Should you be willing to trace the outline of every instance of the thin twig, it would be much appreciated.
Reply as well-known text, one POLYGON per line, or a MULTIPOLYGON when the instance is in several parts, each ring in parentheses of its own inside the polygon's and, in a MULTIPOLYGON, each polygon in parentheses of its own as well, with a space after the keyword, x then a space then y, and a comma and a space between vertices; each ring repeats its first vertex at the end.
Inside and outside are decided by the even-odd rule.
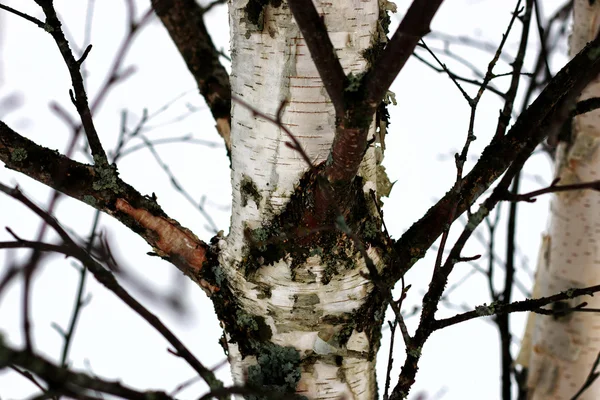
MULTIPOLYGON (((19 191, 0 183, 0 190, 26 206, 52 227, 65 243, 57 251, 76 258, 85 265, 99 282, 116 295, 126 304, 158 331, 177 351, 177 355, 183 358, 204 379, 211 388, 221 387, 222 383, 214 376, 213 372, 204 366, 187 348, 160 320, 157 316, 152 313, 130 295, 117 281, 112 273, 104 268, 83 249, 77 245, 55 219, 36 205, 19 191)), ((21 239, 22 247, 36 248, 40 246, 40 242, 29 242, 21 239)))
MULTIPOLYGON (((439 330, 452 325, 473 319, 488 316, 518 312, 530 311, 545 315, 554 315, 557 311, 543 309, 542 307, 561 301, 576 298, 582 296, 591 296, 600 291, 600 285, 596 285, 584 288, 574 288, 558 293, 554 295, 540 298, 523 300, 510 303, 493 303, 489 305, 485 304, 477 307, 473 310, 447 318, 436 320, 433 324, 433 330, 439 330)), ((597 310, 592 311, 597 313, 597 310)))
POLYGON ((86 91, 80 69, 83 62, 91 49, 91 45, 88 45, 82 56, 78 59, 75 58, 69 46, 69 43, 64 34, 54 6, 52 2, 39 0, 35 0, 37 4, 41 7, 46 17, 47 30, 54 39, 58 47, 68 69, 73 87, 73 91, 70 91, 71 97, 81 119, 83 128, 88 140, 89 145, 96 164, 100 167, 104 167, 108 166, 108 161, 104 150, 101 143, 92 118, 92 113, 89 106, 86 91))
POLYGON ((591 367, 588 375, 582 386, 579 390, 570 400, 576 400, 595 382, 600 375, 600 372, 596 371, 600 363, 600 351, 596 357, 596 358, 591 367))
POLYGON ((0 9, 2 9, 9 12, 37 25, 40 28, 45 29, 45 23, 40 20, 25 13, 19 11, 15 9, 0 3, 0 9))

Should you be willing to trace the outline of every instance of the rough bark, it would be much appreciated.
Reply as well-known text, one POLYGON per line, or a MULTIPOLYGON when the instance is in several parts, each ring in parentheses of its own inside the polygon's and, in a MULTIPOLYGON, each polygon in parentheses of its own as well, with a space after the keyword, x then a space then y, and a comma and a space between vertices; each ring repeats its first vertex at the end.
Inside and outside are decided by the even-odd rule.
MULTIPOLYGON (((552 316, 531 314, 524 342, 518 361, 529 368, 527 385, 530 399, 571 399, 582 386, 600 350, 599 330, 600 318, 597 313, 568 312, 552 316)), ((600 193, 591 190, 560 192, 552 200, 549 232, 543 239, 539 257, 534 296, 546 296, 571 288, 597 284, 600 280, 600 253, 598 249, 600 238, 600 215, 597 208, 600 203, 600 193)), ((575 117, 565 133, 561 134, 555 161, 555 174, 560 180, 561 185, 592 181, 600 179, 600 155, 597 150, 600 142, 600 112, 596 110, 575 117)), ((600 16, 600 4, 584 0, 576 0, 574 8, 574 26, 570 41, 571 57, 597 36, 600 16)), ((578 101, 600 96, 600 79, 596 78, 582 93, 578 101)), ((578 399, 596 399, 600 397, 600 381, 596 381, 578 399)), ((554 311, 567 310, 578 305, 582 300, 576 298, 568 302, 560 302, 553 306, 554 311)), ((598 308, 600 303, 599 297, 586 297, 589 308, 598 308)))
MULTIPOLYGON (((318 173, 323 167, 309 168, 299 152, 285 144, 291 140, 278 125, 234 101, 237 97, 273 118, 283 101, 287 102, 281 115, 281 125, 291 130, 315 167, 327 160, 336 131, 335 110, 312 60, 307 47, 286 2, 230 1, 230 21, 232 41, 232 167, 233 209, 229 236, 219 239, 219 266, 213 269, 216 282, 223 289, 212 297, 226 333, 225 344, 236 382, 267 387, 279 392, 296 393, 315 399, 334 398, 372 399, 376 397, 375 360, 385 306, 382 298, 377 299, 359 246, 364 245, 369 258, 380 268, 382 251, 378 248, 381 222, 370 196, 370 190, 376 190, 377 160, 375 147, 368 149, 351 191, 351 199, 335 199, 340 203, 352 203, 345 215, 327 214, 328 221, 311 221, 310 210, 315 209, 315 192, 322 183, 318 173)), ((345 74, 361 74, 369 64, 363 54, 381 40, 378 28, 379 6, 377 0, 365 1, 340 1, 316 3, 345 74)), ((368 138, 374 137, 374 127, 372 123, 368 138)))

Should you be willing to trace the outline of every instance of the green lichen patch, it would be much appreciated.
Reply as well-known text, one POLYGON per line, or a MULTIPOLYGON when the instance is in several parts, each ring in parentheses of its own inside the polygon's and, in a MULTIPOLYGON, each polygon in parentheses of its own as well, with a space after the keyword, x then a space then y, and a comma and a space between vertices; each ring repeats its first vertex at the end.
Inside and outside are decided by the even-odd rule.
MULTIPOLYGON (((294 395, 301 373, 301 358, 297 350, 292 347, 283 347, 270 342, 272 332, 264 317, 251 314, 243 310, 238 298, 230 289, 228 285, 224 285, 212 298, 217 315, 229 337, 229 343, 236 343, 243 358, 250 356, 256 356, 256 364, 248 367, 248 387, 254 387, 262 392, 284 394, 291 398, 301 399, 303 397, 294 395)), ((228 352, 228 343, 224 336, 220 341, 226 353, 228 352)), ((259 400, 265 397, 257 395, 247 395, 246 398, 259 400)))
POLYGON ((119 184, 118 173, 116 165, 104 165, 98 164, 94 169, 95 174, 96 178, 92 184, 92 188, 97 191, 108 190, 116 193, 120 192, 121 188, 119 184))
MULTIPOLYGON (((301 359, 297 350, 292 347, 283 347, 270 343, 263 347, 257 357, 257 364, 253 365, 248 368, 248 379, 247 383, 252 387, 260 388, 264 392, 269 392, 281 395, 293 395, 289 398, 300 399, 307 399, 303 396, 299 396, 295 395, 296 388, 301 376, 301 359)), ((245 397, 252 400, 267 399, 265 396, 249 395, 245 397)))
POLYGON ((309 173, 301 179, 296 190, 292 195, 285 209, 271 220, 254 229, 246 229, 245 234, 246 240, 245 255, 240 266, 248 278, 264 265, 271 265, 283 259, 289 262, 293 279, 314 281, 315 275, 309 271, 301 270, 309 257, 319 256, 321 265, 325 266, 322 278, 322 284, 328 284, 333 276, 340 273, 341 269, 351 269, 356 267, 356 261, 360 259, 359 250, 355 248, 354 237, 360 238, 363 245, 385 249, 387 241, 381 230, 381 221, 378 215, 373 215, 373 199, 362 191, 363 181, 361 177, 356 177, 346 200, 349 204, 336 204, 325 217, 312 217, 315 207, 313 195, 319 190, 320 178, 317 176, 322 165, 315 171, 309 173), (344 215, 337 215, 338 209, 349 209, 344 215))
POLYGON ((230 337, 230 342, 237 344, 243 357, 259 354, 261 348, 269 341, 272 336, 271 328, 267 325, 264 317, 250 314, 244 311, 238 305, 231 308, 227 307, 222 309, 222 312, 217 312, 222 322, 224 322, 226 327, 225 329, 230 337))
POLYGON ((16 162, 21 162, 25 160, 25 158, 26 160, 28 155, 26 150, 21 148, 15 148, 11 153, 11 161, 16 162))
POLYGON ((248 176, 244 174, 240 183, 240 189, 242 205, 244 208, 248 203, 248 199, 253 200, 257 207, 258 207, 262 199, 262 196, 259 191, 254 182, 248 176))
POLYGON ((384 321, 385 315, 389 300, 389 292, 378 290, 373 290, 360 308, 355 311, 343 330, 339 333, 340 337, 340 344, 346 344, 354 329, 359 332, 364 332, 369 339, 368 340, 371 345, 367 356, 369 360, 373 360, 377 353, 381 338, 381 328, 384 321))
POLYGON ((90 195, 84 195, 83 197, 83 201, 87 204, 93 207, 95 206, 97 202, 96 198, 90 195))

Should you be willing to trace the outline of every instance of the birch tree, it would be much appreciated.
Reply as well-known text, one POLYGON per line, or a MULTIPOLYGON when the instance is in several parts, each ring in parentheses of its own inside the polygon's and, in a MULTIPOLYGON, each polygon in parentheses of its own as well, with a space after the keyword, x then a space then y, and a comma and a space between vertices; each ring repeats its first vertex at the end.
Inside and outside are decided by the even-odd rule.
MULTIPOLYGON (((229 1, 232 71, 230 76, 219 61, 220 53, 214 46, 202 19, 205 11, 193 0, 152 0, 152 8, 177 47, 212 114, 231 160, 232 208, 230 231, 202 240, 161 208, 154 195, 144 195, 119 177, 117 165, 107 155, 97 130, 80 69, 92 47, 76 59, 70 48, 52 0, 35 0, 44 14, 43 20, 1 4, 0 8, 43 29, 54 39, 72 79, 72 98, 94 163, 86 164, 38 145, 0 121, 0 159, 6 166, 113 217, 147 241, 153 251, 195 282, 211 299, 224 332, 222 342, 236 385, 225 388, 168 328, 121 286, 99 259, 76 242, 60 224, 18 190, 2 184, 0 190, 25 205, 46 221, 62 240, 59 246, 15 237, 13 242, 2 242, 2 248, 33 248, 36 252, 55 251, 77 259, 103 284, 163 335, 179 355, 206 381, 214 398, 238 393, 253 398, 282 397, 374 399, 380 395, 393 399, 406 398, 416 378, 422 351, 432 333, 451 325, 478 317, 530 310, 600 290, 592 285, 521 302, 500 301, 448 318, 436 318, 436 312, 454 265, 477 258, 461 251, 475 229, 500 201, 511 199, 507 187, 540 142, 567 119, 576 98, 600 70, 600 39, 593 36, 508 129, 520 79, 534 1, 518 2, 511 23, 522 22, 521 47, 510 74, 511 83, 495 134, 471 170, 464 169, 473 135, 473 117, 463 148, 456 156, 456 180, 447 192, 398 239, 391 239, 384 228, 380 202, 392 187, 381 164, 384 154, 389 88, 428 29, 443 0, 413 0, 395 32, 387 32, 395 4, 384 0, 315 2, 309 0, 229 1), (392 309, 405 346, 404 365, 390 392, 376 388, 375 364, 386 308, 392 309), (402 278, 440 237, 440 246, 416 331, 408 332, 402 316, 402 301, 409 290, 402 278), (464 213, 468 221, 448 253, 444 253, 451 225, 464 213), (396 300, 391 293, 396 283, 403 290, 396 300)), ((17 349, 0 342, 0 367, 11 365, 28 370, 47 383, 47 394, 84 398, 94 391, 132 399, 145 397, 172 398, 163 392, 146 392, 56 365, 34 352, 29 333, 27 304, 24 300, 25 348, 17 349)), ((479 100, 494 76, 493 62, 474 95, 464 94, 474 114, 479 100)), ((26 294, 36 264, 29 264, 21 271, 12 271, 4 281, 23 274, 26 294)))
MULTIPOLYGON (((525 339, 519 360, 528 368, 528 387, 532 399, 571 399, 578 389, 588 386, 579 399, 596 399, 600 394, 600 382, 587 376, 597 367, 600 349, 597 330, 598 314, 579 312, 576 308, 582 303, 582 299, 575 298, 554 304, 554 308, 563 310, 562 314, 551 316, 531 314, 525 339)), ((597 191, 587 190, 557 193, 552 201, 548 233, 543 239, 539 257, 534 295, 543 296, 573 287, 583 287, 597 284, 600 280, 597 266, 599 262, 597 240, 599 222, 596 210, 599 198, 597 191)), ((561 185, 576 185, 597 180, 600 163, 597 153, 597 145, 600 128, 598 122, 599 114, 597 110, 578 115, 568 121, 559 136, 555 160, 555 174, 561 185)), ((574 1, 573 28, 570 38, 570 57, 574 55, 598 34, 600 10, 598 2, 574 1)), ((582 92, 578 100, 582 104, 589 103, 599 96, 600 85, 597 76, 582 92)), ((584 299, 590 309, 599 309, 597 296, 584 299)))

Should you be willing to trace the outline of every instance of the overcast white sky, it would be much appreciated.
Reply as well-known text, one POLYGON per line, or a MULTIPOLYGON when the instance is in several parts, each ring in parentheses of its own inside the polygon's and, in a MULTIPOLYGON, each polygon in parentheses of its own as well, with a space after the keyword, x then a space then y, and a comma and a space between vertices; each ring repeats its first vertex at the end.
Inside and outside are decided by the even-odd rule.
MULTIPOLYGON (((123 66, 136 68, 133 75, 112 90, 94 120, 106 150, 115 148, 124 110, 128 113, 128 128, 134 128, 145 108, 152 114, 176 98, 170 107, 150 121, 147 136, 153 139, 188 135, 216 145, 212 147, 200 144, 168 144, 157 147, 161 158, 196 202, 205 196, 205 207, 219 229, 228 230, 230 192, 228 162, 212 120, 182 60, 159 21, 154 20, 137 35, 123 66)), ((411 59, 392 87, 399 104, 391 108, 392 124, 386 140, 386 164, 391 181, 398 181, 385 206, 386 223, 393 237, 398 237, 451 187, 455 174, 452 154, 463 144, 468 124, 469 108, 450 80, 411 59)), ((195 374, 187 365, 167 352, 168 343, 142 320, 91 278, 85 291, 91 299, 83 311, 70 354, 72 366, 103 377, 119 379, 138 389, 161 389, 169 391, 195 374)), ((12 128, 40 144, 64 151, 71 131, 48 106, 55 101, 76 118, 68 97, 69 81, 67 71, 50 36, 32 24, 0 10, 0 101, 15 95, 17 108, 1 118, 12 128)), ((101 216, 101 226, 122 264, 162 295, 171 293, 174 286, 186 302, 186 313, 175 313, 159 294, 151 297, 132 291, 165 322, 208 367, 220 364, 225 357, 217 341, 221 334, 211 303, 202 291, 162 260, 144 255, 151 250, 146 243, 108 216, 101 216)), ((478 319, 434 334, 425 347, 412 398, 420 391, 443 394, 443 399, 499 399, 498 333, 491 322, 478 319)), ((91 42, 94 46, 86 62, 88 95, 94 99, 125 33, 125 10, 123 0, 82 1, 54 0, 66 29, 78 50, 84 47, 87 6, 93 4, 91 42)), ((62 339, 51 324, 67 327, 79 275, 70 260, 55 256, 41 268, 34 285, 32 309, 36 350, 57 361, 62 347, 62 339)), ((213 235, 205 218, 177 191, 149 151, 144 148, 123 158, 118 167, 123 178, 143 193, 156 193, 163 209, 206 241, 213 235)), ((456 35, 467 35, 498 44, 516 2, 512 1, 464 0, 446 2, 433 21, 433 31, 456 35)), ((546 224, 547 198, 532 204, 522 205, 518 242, 529 268, 534 269, 540 235, 546 224)), ((5 196, 0 196, 0 240, 11 240, 2 227, 9 226, 20 236, 34 239, 39 221, 30 212, 5 196)), ((16 284, 0 297, 0 332, 10 344, 21 345, 21 286, 16 284)), ((492 136, 502 102, 489 92, 480 104, 471 154, 474 161, 492 136)), ((83 235, 88 233, 94 213, 86 205, 63 198, 55 214, 64 226, 83 235)), ((448 297, 454 306, 473 306, 490 301, 484 275, 474 274, 448 297)), ((20 375, 0 370, 0 399, 23 399, 35 393, 35 388, 20 375)), ((26 177, 0 167, 0 183, 17 185, 39 204, 46 204, 51 191, 26 177)), ((413 285, 406 304, 417 304, 430 277, 433 257, 426 257, 410 272, 406 282, 413 285)), ((213 8, 206 20, 214 41, 227 52, 229 45, 226 6, 213 8)), ((531 177, 537 175, 549 183, 550 162, 543 154, 530 161, 523 191, 541 186, 531 177)), ((452 50, 485 71, 491 54, 453 45, 452 50)), ((32 0, 0 1, 37 17, 43 16, 32 0)), ((389 331, 385 331, 379 362, 380 380, 385 376, 389 331)), ((0 257, 0 277, 11 260, 22 258, 27 252, 1 252, 0 257)), ((182 399, 197 398, 206 388, 197 383, 179 394, 182 399)), ((520 31, 519 23, 507 45, 507 54, 514 55, 520 31)), ((454 283, 472 272, 468 264, 455 268, 454 283)), ((402 341, 397 342, 395 377, 403 359, 402 341)), ((523 316, 515 316, 512 333, 521 336, 523 316)), ((563 1, 543 1, 548 15, 563 1)), ((136 0, 139 16, 150 6, 148 0, 136 0)), ((457 308, 445 308, 439 314, 447 316, 457 313, 457 308)), ((229 382, 227 366, 219 370, 219 377, 229 382)), ((500 62, 495 72, 509 72, 509 65, 500 62)), ((397 1, 400 13, 411 3, 407 0, 397 1)), ((504 226, 499 227, 498 241, 504 241, 504 226)), ((75 158, 85 161, 87 157, 80 150, 75 158)), ((526 285, 530 283, 525 273, 518 275, 526 285)), ((469 247, 474 254, 483 251, 476 245, 469 247)), ((505 250, 501 242, 496 251, 502 256, 505 250)), ((408 319, 410 329, 415 327, 416 318, 408 319)), ((497 85, 503 88, 509 80, 498 80, 497 85)), ((555 59, 554 72, 564 62, 555 59)), ((432 47, 440 48, 439 42, 427 41, 432 47)), ((467 72, 448 61, 459 72, 467 72)), ((465 86, 472 95, 476 88, 465 86)))

